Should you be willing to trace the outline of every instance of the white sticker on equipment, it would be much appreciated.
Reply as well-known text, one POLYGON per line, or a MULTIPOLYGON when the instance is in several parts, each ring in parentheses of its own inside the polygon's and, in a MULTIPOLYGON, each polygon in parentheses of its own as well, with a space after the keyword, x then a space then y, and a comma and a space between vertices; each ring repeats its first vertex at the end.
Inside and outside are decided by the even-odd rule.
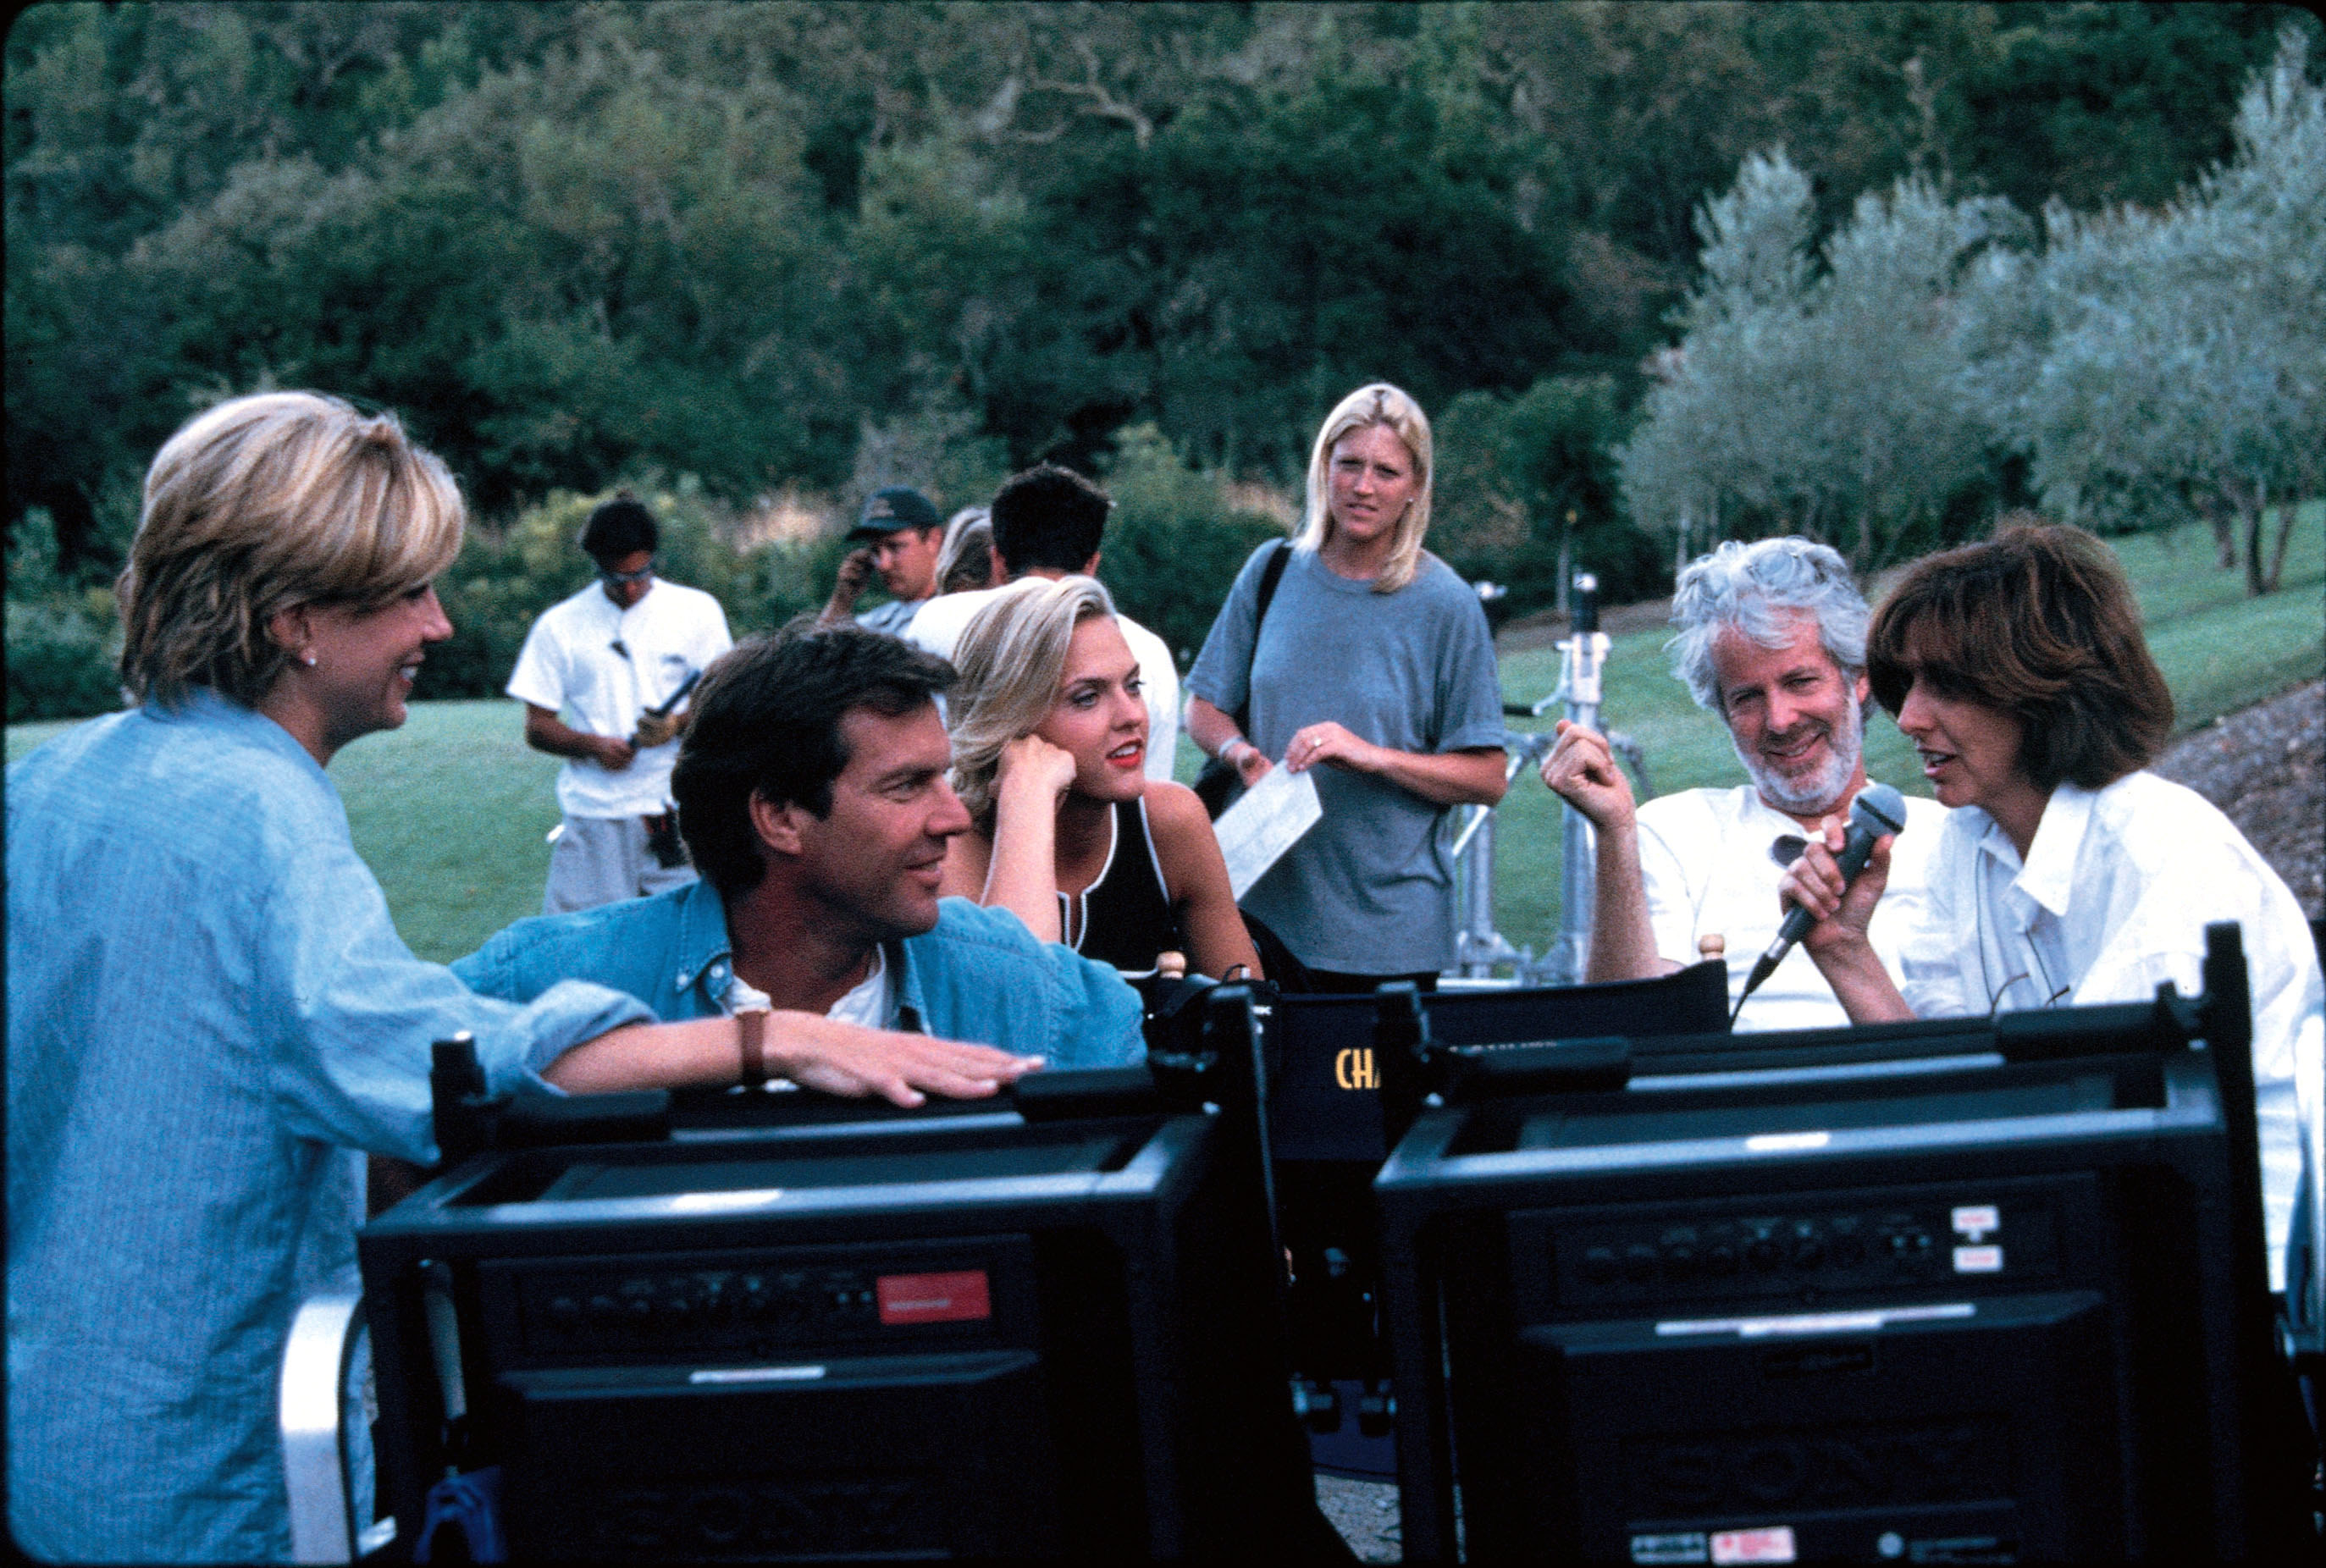
POLYGON ((2000 1246, 1987 1245, 1984 1246, 1958 1246, 1953 1250, 1953 1266, 1956 1273, 2000 1273, 2004 1266, 2004 1250, 2000 1246))
POLYGON ((1997 1232, 2000 1228, 1999 1211, 1995 1205, 1968 1205, 1954 1207, 1951 1211, 1952 1229, 1972 1244, 1983 1242, 1988 1235, 1997 1232))
POLYGON ((1782 1526, 1715 1533, 1710 1537, 1711 1562, 1717 1564, 1779 1563, 1789 1563, 1798 1560, 1792 1527, 1782 1526))
POLYGON ((1788 1133, 1753 1135, 1744 1140, 1746 1151, 1753 1154, 1769 1154, 1809 1151, 1824 1148, 1830 1143, 1831 1136, 1827 1130, 1788 1133))
POLYGON ((748 1384, 821 1380, 825 1377, 826 1368, 819 1364, 697 1369, 689 1372, 689 1383, 699 1385, 748 1384))
POLYGON ((1701 1563, 1709 1561, 1707 1538, 1702 1532, 1677 1532, 1673 1533, 1634 1535, 1630 1539, 1631 1560, 1637 1564, 1671 1564, 1701 1563))
POLYGON ((683 1192, 670 1196, 667 1206, 675 1213, 721 1213, 767 1207, 781 1200, 784 1195, 784 1189, 754 1189, 750 1190, 683 1192))

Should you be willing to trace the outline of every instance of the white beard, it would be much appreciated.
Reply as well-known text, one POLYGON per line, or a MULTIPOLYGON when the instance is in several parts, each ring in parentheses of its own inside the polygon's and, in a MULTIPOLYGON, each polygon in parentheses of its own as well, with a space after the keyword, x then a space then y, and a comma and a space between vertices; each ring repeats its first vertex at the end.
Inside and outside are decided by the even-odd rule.
POLYGON ((1838 807, 1858 766, 1863 749, 1863 710, 1853 691, 1848 695, 1848 707, 1842 728, 1828 733, 1828 756, 1826 764, 1810 775, 1791 779, 1772 769, 1756 753, 1746 751, 1731 730, 1732 747, 1764 801, 1780 811, 1800 815, 1824 812, 1838 807))

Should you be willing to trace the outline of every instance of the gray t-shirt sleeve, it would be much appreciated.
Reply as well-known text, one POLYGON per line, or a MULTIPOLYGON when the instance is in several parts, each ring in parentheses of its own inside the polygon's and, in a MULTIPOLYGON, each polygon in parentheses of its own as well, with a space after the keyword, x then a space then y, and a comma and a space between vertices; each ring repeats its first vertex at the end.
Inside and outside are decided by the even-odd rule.
POLYGON ((869 630, 889 636, 903 637, 925 600, 909 601, 892 599, 854 617, 858 624, 869 630))
POLYGON ((1434 748, 1440 752, 1504 745, 1506 733, 1497 663, 1483 607, 1465 591, 1465 606, 1451 607, 1442 624, 1448 642, 1439 668, 1445 673, 1437 692, 1444 705, 1437 728, 1434 748))

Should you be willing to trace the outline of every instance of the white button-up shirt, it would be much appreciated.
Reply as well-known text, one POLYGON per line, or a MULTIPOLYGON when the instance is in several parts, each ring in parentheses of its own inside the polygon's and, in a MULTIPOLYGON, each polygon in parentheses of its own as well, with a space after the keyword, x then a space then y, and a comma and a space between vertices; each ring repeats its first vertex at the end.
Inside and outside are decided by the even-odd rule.
POLYGON ((2221 812, 2191 790, 2142 770, 2095 792, 2063 784, 2052 792, 2024 862, 1999 825, 1977 807, 1954 811, 1941 833, 1923 918, 1907 940, 1901 991, 1918 1016, 1980 1016, 2004 1009, 2146 1001, 2167 980, 2185 997, 2200 994, 2206 924, 2231 920, 2239 923, 2254 1007, 2253 1052, 2273 1288, 2279 1288, 2299 1167, 2295 1063, 2314 1078, 2326 1030, 2326 987, 2311 928, 2290 889, 2221 812))

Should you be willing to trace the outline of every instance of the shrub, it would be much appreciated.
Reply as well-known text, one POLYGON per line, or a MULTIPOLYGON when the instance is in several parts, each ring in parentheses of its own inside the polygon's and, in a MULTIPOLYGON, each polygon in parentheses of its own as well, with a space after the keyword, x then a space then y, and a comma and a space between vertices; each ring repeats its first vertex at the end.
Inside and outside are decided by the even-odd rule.
POLYGON ((111 589, 77 585, 59 571, 52 517, 44 508, 30 508, 18 524, 9 552, 5 636, 7 673, 6 721, 85 717, 115 710, 122 703, 117 669, 118 638, 111 589))
POLYGON ((110 639, 101 624, 70 604, 27 603, 12 597, 5 604, 7 722, 85 717, 112 710, 121 706, 120 684, 110 639))

